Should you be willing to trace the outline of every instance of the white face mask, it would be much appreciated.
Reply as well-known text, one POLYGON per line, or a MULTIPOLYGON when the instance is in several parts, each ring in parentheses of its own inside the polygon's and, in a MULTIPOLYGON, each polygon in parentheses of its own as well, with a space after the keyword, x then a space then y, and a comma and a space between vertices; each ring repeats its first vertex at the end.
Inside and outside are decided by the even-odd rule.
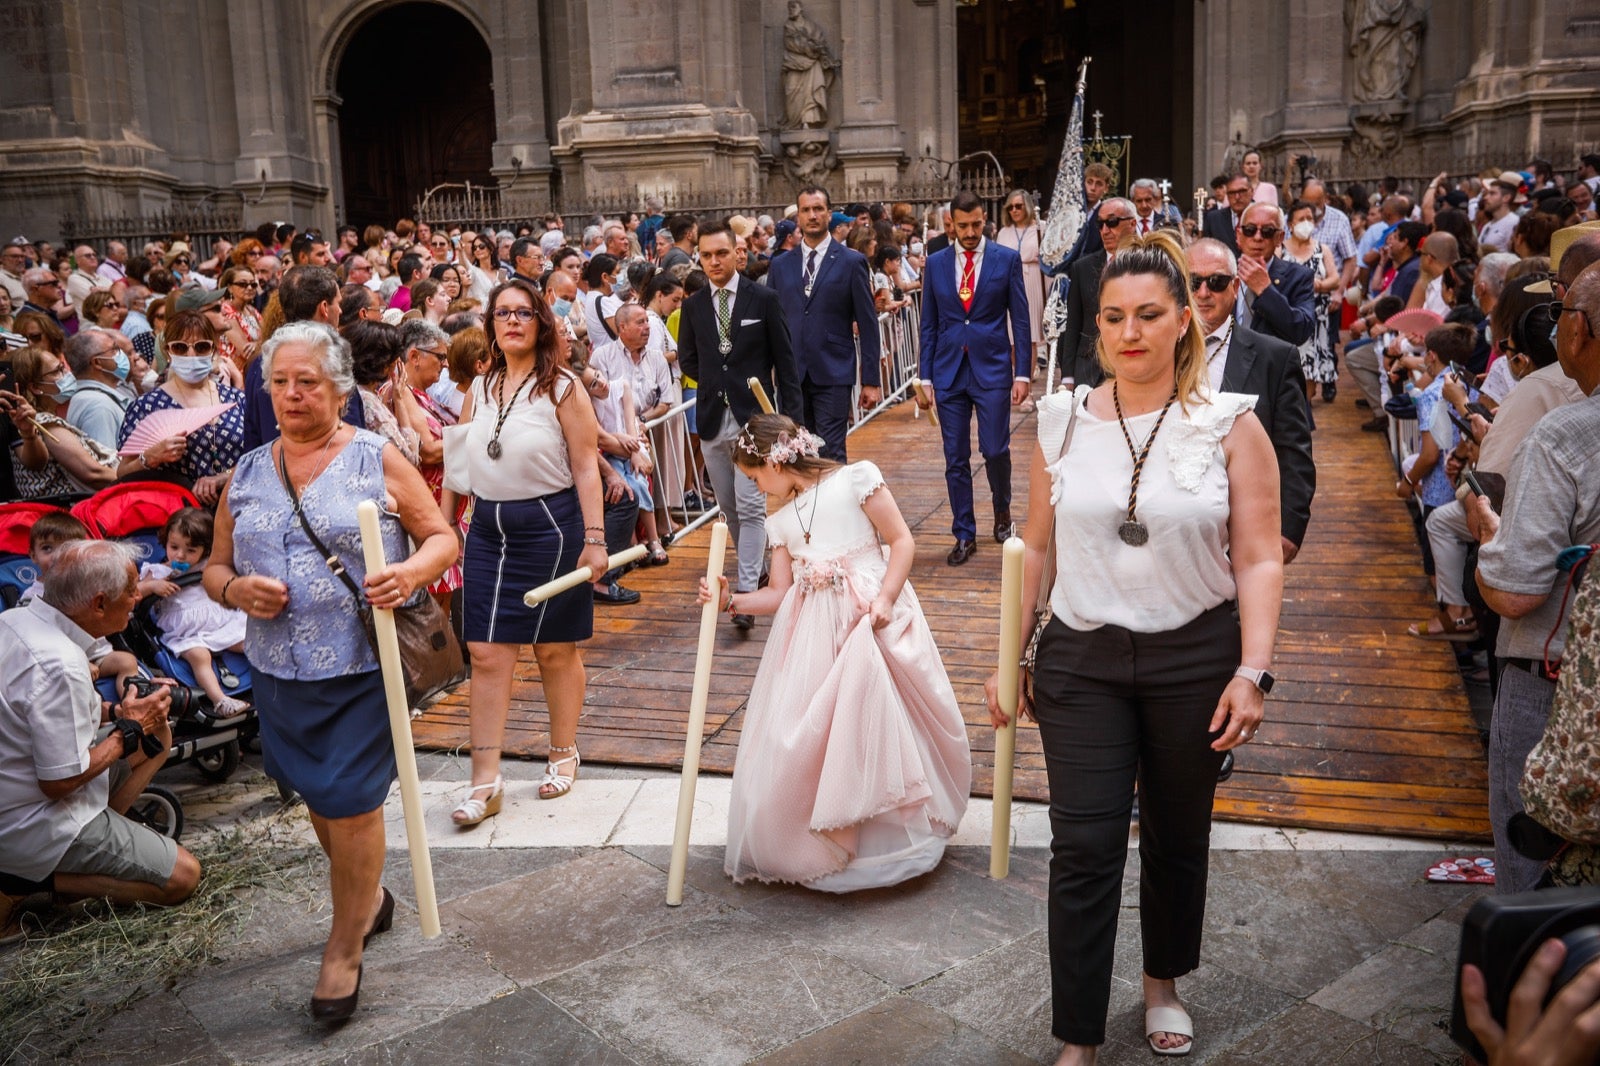
POLYGON ((147 392, 155 388, 159 383, 159 376, 155 370, 151 369, 142 376, 140 384, 142 391, 147 392))
POLYGON ((1303 221, 1294 225, 1293 232, 1296 237, 1302 240, 1307 240, 1311 239, 1315 232, 1315 224, 1311 221, 1303 221))

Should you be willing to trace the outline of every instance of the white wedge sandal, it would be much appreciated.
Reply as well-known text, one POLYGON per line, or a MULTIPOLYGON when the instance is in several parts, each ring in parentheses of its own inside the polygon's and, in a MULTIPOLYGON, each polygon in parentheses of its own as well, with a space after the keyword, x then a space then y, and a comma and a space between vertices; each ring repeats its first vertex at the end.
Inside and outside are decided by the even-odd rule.
POLYGON ((564 747, 552 745, 549 750, 552 755, 559 752, 571 752, 563 757, 548 759, 545 773, 540 782, 537 796, 542 800, 549 800, 559 798, 569 793, 575 782, 581 761, 576 744, 564 747), (568 763, 572 764, 570 775, 558 773, 556 768, 568 763))
POLYGON ((473 786, 468 797, 452 812, 452 820, 459 828, 469 828, 477 825, 488 817, 498 814, 502 807, 504 790, 502 775, 497 775, 493 782, 473 786), (490 793, 485 797, 479 797, 486 789, 490 793))

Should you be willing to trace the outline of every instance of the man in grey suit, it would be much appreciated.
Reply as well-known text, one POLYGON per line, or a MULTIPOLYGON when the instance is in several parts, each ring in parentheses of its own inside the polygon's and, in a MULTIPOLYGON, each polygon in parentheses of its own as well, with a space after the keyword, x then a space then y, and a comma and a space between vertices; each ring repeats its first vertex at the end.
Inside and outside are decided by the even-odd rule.
POLYGON ((1285 564, 1295 557, 1306 533, 1316 482, 1308 402, 1298 348, 1283 341, 1252 331, 1236 321, 1234 314, 1239 290, 1238 263, 1230 249, 1216 239, 1202 238, 1189 247, 1190 283, 1206 340, 1211 389, 1256 395, 1256 412, 1272 443, 1280 469, 1281 537, 1285 564))
POLYGON ((1058 342, 1057 359, 1064 384, 1098 385, 1104 377, 1097 354, 1098 328, 1097 321, 1100 278, 1109 256, 1115 252, 1124 238, 1133 233, 1136 216, 1134 205, 1127 199, 1117 197, 1101 201, 1093 224, 1097 224, 1104 249, 1083 256, 1069 269, 1068 308, 1067 319, 1058 342))

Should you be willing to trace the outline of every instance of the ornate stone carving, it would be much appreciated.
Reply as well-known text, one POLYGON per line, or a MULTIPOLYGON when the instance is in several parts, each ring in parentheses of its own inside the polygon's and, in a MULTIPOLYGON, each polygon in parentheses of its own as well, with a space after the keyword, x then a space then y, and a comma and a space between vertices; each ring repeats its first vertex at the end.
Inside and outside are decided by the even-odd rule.
POLYGON ((838 164, 837 155, 827 134, 821 133, 806 135, 804 131, 790 131, 781 135, 784 157, 784 169, 797 185, 820 184, 838 164))
POLYGON ((1426 19, 1426 7, 1417 0, 1345 0, 1345 18, 1350 35, 1348 50, 1354 61, 1351 120, 1355 136, 1352 147, 1358 154, 1375 155, 1393 152, 1400 145, 1402 124, 1409 111, 1406 88, 1419 57, 1420 41, 1426 19))
POLYGON ((827 125, 828 91, 840 66, 821 28, 806 16, 800 0, 790 0, 783 36, 784 55, 782 76, 785 100, 785 129, 819 129, 827 125))

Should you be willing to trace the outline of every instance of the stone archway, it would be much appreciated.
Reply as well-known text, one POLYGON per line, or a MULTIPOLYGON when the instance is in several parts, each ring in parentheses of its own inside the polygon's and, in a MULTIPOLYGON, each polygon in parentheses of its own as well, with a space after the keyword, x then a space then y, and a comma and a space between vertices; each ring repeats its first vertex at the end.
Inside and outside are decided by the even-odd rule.
POLYGON ((329 148, 337 159, 341 199, 340 219, 360 227, 373 222, 388 225, 412 212, 414 202, 427 190, 442 183, 471 181, 475 185, 493 185, 491 170, 496 123, 491 51, 483 33, 466 16, 448 6, 423 0, 411 0, 381 7, 343 33, 344 45, 332 59, 330 110, 336 109, 337 145, 329 148))

